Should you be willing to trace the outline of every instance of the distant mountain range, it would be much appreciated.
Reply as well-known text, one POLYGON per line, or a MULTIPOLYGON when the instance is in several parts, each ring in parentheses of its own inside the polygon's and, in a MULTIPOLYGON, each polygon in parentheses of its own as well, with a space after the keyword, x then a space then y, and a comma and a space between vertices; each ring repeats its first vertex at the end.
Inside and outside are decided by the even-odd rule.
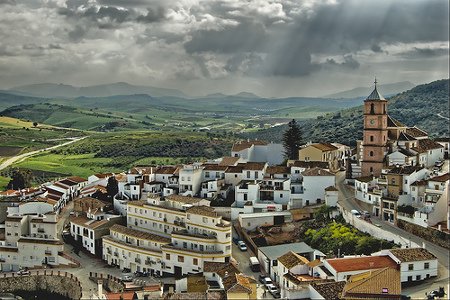
POLYGON ((141 86, 133 85, 123 82, 83 87, 78 87, 70 85, 49 83, 35 84, 19 86, 9 89, 8 92, 14 94, 19 95, 50 98, 65 98, 88 97, 106 97, 118 95, 148 94, 154 97, 168 96, 177 97, 188 97, 183 92, 175 89, 170 89, 148 86, 141 86))
MULTIPOLYGON (((343 98, 363 98, 370 94, 374 87, 373 85, 369 87, 358 87, 353 89, 340 92, 323 96, 323 98, 334 98, 338 99, 343 98)), ((378 85, 378 90, 382 92, 385 97, 394 95, 408 90, 414 87, 416 85, 408 81, 399 82, 395 83, 378 85)))
MULTIPOLYGON (((419 85, 407 91, 394 96, 388 99, 388 114, 408 126, 416 126, 428 132, 431 137, 450 137, 450 132, 448 118, 450 117, 449 86, 449 79, 444 79, 425 84, 419 85)), ((363 128, 363 117, 362 106, 357 106, 321 116, 314 119, 300 120, 303 133, 303 142, 339 142, 351 145, 355 145, 355 141, 362 138, 363 128)), ((242 135, 243 138, 256 138, 260 139, 280 142, 282 136, 280 133, 285 131, 288 126, 284 125, 275 128, 265 129, 242 135)), ((369 91, 363 98, 367 97, 371 91, 369 91)), ((385 96, 384 92, 381 93, 385 96)))

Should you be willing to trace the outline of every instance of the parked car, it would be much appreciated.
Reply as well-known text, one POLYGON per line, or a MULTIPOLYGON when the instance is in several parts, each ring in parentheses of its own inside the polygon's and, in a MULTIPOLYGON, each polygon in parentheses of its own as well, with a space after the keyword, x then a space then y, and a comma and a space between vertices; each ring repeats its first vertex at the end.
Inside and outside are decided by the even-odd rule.
POLYGON ((234 242, 237 246, 240 240, 238 237, 234 237, 232 238, 233 244, 234 242))
POLYGON ((353 209, 352 211, 351 209, 351 214, 358 218, 361 218, 361 213, 357 210, 353 209))
POLYGON ((274 298, 280 298, 281 296, 281 295, 278 289, 275 285, 271 284, 266 286, 268 291, 269 291, 270 295, 271 293, 274 298))
POLYGON ((29 272, 28 268, 25 268, 21 269, 17 271, 17 275, 21 276, 24 275, 30 275, 30 270, 29 272))
POLYGON ((361 213, 362 215, 365 219, 370 218, 371 215, 370 214, 368 211, 364 211, 361 213))
POLYGON ((266 276, 262 276, 264 277, 260 278, 260 282, 264 284, 265 286, 269 285, 273 285, 273 282, 270 277, 266 276))
POLYGON ((133 276, 131 275, 122 275, 120 279, 122 280, 120 281, 127 282, 132 282, 133 280, 133 276))
POLYGON ((247 247, 245 243, 246 242, 240 241, 239 240, 238 245, 239 249, 242 251, 247 251, 247 247))

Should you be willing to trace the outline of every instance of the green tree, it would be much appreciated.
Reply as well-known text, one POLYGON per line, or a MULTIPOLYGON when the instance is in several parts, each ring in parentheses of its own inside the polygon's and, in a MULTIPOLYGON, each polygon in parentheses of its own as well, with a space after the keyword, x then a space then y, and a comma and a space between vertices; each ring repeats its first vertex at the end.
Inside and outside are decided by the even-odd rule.
POLYGON ((300 127, 294 119, 288 123, 288 129, 284 132, 282 142, 283 140, 283 145, 285 150, 284 154, 287 159, 298 159, 298 154, 299 148, 301 144, 302 138, 302 133, 300 127))
POLYGON ((108 178, 107 186, 106 187, 107 193, 109 198, 113 198, 118 192, 118 183, 115 177, 116 176, 112 176, 108 178))
POLYGON ((23 189, 31 186, 31 184, 33 176, 30 170, 28 170, 14 169, 11 176, 11 180, 9 182, 7 186, 7 189, 23 189))

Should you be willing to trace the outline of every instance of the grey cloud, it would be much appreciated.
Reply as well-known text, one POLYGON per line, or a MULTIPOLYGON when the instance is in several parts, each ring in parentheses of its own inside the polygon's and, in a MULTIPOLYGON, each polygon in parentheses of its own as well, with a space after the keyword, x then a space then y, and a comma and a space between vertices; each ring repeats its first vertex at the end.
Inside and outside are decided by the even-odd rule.
POLYGON ((383 52, 382 48, 378 45, 377 44, 373 44, 371 47, 371 50, 374 52, 378 53, 383 52))
POLYGON ((334 66, 338 66, 350 69, 355 69, 359 68, 360 64, 352 55, 345 55, 343 58, 343 62, 341 63, 336 62, 336 60, 332 59, 327 59, 325 64, 323 65, 334 66))
POLYGON ((80 41, 85 35, 86 34, 88 30, 83 27, 79 25, 76 25, 74 29, 68 32, 68 37, 69 37, 71 41, 76 42, 80 41))
POLYGON ((262 46, 266 37, 266 32, 261 24, 252 24, 242 23, 236 26, 229 26, 223 30, 199 30, 192 33, 192 39, 183 45, 188 53, 196 53, 212 51, 212 52, 227 53, 246 52, 250 51, 263 50, 262 46))
POLYGON ((164 8, 162 7, 158 7, 154 9, 152 8, 147 8, 147 14, 138 16, 136 20, 139 22, 146 23, 151 23, 160 21, 166 18, 165 14, 166 12, 164 8))
POLYGON ((414 47, 412 50, 406 51, 399 54, 397 55, 407 58, 426 58, 449 55, 449 49, 438 48, 432 49, 434 48, 422 48, 414 47))
POLYGON ((0 5, 5 5, 3 4, 7 5, 5 4, 11 5, 15 5, 16 3, 16 1, 14 0, 0 0, 0 5))

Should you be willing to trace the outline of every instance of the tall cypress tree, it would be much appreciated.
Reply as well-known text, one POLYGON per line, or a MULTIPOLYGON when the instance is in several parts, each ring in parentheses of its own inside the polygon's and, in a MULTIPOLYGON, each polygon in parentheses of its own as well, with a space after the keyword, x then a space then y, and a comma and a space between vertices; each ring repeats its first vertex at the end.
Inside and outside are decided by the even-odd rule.
POLYGON ((283 145, 285 149, 285 157, 288 159, 294 160, 298 159, 298 157, 299 153, 298 153, 300 145, 301 145, 302 135, 300 127, 294 119, 288 123, 288 129, 284 132, 283 137, 283 145))

